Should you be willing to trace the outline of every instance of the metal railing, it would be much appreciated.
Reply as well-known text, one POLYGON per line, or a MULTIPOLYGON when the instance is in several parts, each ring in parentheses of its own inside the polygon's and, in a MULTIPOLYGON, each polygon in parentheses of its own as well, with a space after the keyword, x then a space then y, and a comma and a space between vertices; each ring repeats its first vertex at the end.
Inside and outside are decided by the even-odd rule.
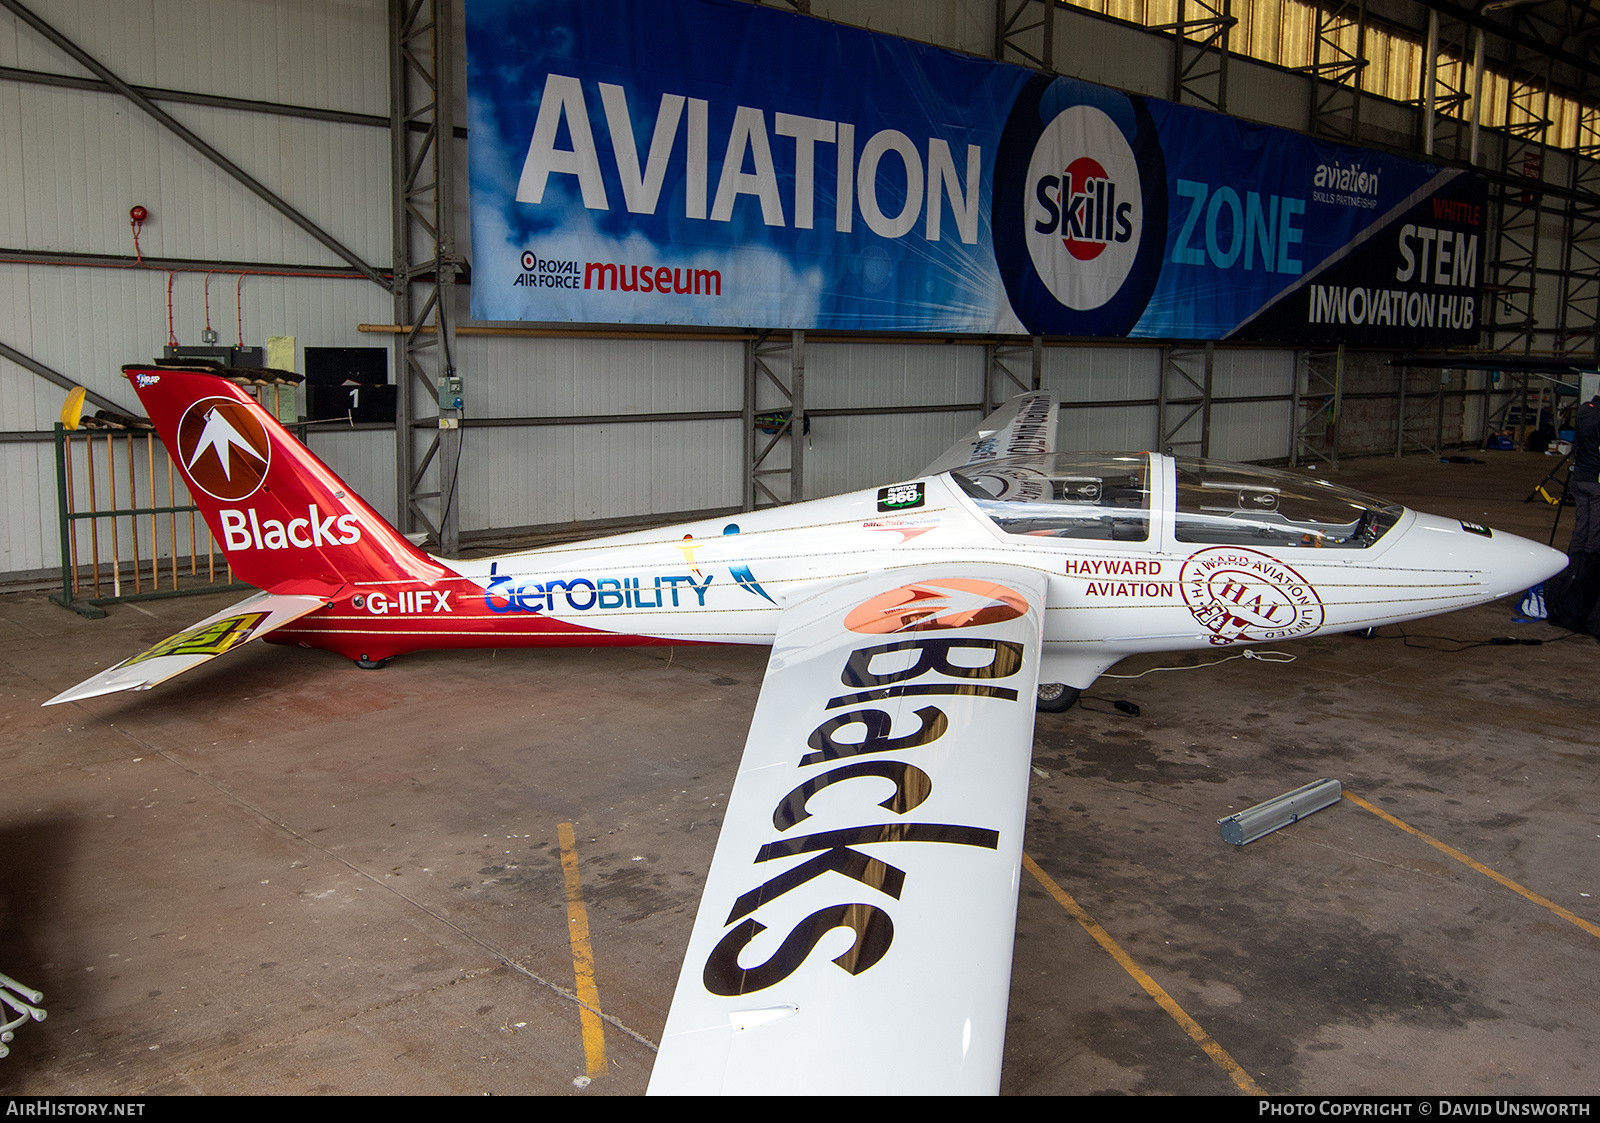
POLYGON ((102 618, 105 604, 248 588, 234 579, 164 445, 157 457, 159 438, 152 430, 68 430, 58 422, 54 427, 61 557, 61 589, 50 594, 50 600, 90 618, 102 618))

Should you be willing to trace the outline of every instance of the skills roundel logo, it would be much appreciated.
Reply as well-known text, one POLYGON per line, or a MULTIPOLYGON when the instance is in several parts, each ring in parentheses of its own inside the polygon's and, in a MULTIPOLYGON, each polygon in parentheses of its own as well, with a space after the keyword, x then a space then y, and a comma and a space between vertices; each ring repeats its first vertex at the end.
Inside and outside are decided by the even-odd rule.
POLYGON ((1033 205, 1025 213, 1024 228, 1031 263, 1043 284, 1061 305, 1075 311, 1092 311, 1108 304, 1127 281, 1140 247, 1143 221, 1139 166, 1129 143, 1108 115, 1096 106, 1080 105, 1063 110, 1047 127, 1035 147, 1026 180, 1033 185, 1033 205))
POLYGON ((261 486, 270 464, 271 442, 259 420, 247 406, 227 398, 212 397, 199 400, 188 407, 179 422, 177 439, 179 459, 193 484, 218 500, 235 502, 250 496, 261 486))
POLYGON ((1166 235, 1166 180, 1164 163, 1153 122, 1140 99, 1070 80, 1039 77, 1025 85, 1009 118, 997 161, 994 201, 996 257, 1014 310, 1030 333, 1126 336, 1141 316, 1159 277, 1166 235))

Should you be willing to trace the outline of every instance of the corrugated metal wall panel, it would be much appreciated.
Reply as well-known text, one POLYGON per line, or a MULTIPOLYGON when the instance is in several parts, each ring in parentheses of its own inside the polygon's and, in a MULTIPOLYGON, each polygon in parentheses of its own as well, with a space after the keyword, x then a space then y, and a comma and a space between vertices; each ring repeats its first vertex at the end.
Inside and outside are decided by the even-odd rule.
POLYGON ((1118 347, 1049 347, 1044 350, 1043 387, 1056 391, 1063 402, 1156 398, 1163 352, 1156 348, 1118 347))
MULTIPOLYGON (((22 245, 27 231, 26 185, 29 178, 21 156, 27 131, 21 107, 23 87, 16 83, 0 82, 0 152, 8 157, 0 160, 0 245, 15 247, 22 245)), ((5 38, 0 31, 0 42, 5 38)))
POLYGON ((1210 452, 1212 458, 1226 460, 1249 461, 1286 458, 1289 453, 1289 432, 1291 403, 1286 400, 1273 402, 1217 403, 1212 406, 1210 452))
POLYGON ((736 410, 742 408, 743 392, 744 346, 738 342, 691 341, 682 343, 655 343, 651 349, 651 410, 659 412, 736 410))
POLYGON ((806 459, 806 498, 814 498, 877 486, 910 478, 954 444, 956 440, 976 425, 981 415, 975 408, 972 412, 816 418, 806 459))
MULTIPOLYGON (((854 409, 978 403, 982 397, 986 352, 980 345, 853 344, 807 344, 805 398, 808 409, 854 409)), ((859 417, 814 418, 806 462, 805 495, 809 499, 905 479, 933 460, 978 422, 981 412, 976 408, 969 412, 881 414, 859 417)))
MULTIPOLYGON (((246 276, 240 289, 234 276, 218 275, 211 285, 211 319, 224 345, 237 342, 237 319, 242 300, 244 344, 261 346, 269 335, 295 337, 297 370, 304 371, 304 347, 389 347, 389 336, 362 334, 356 329, 361 322, 385 322, 392 314, 392 297, 365 280, 246 276)), ((174 302, 188 320, 187 331, 183 319, 177 321, 180 340, 196 342, 203 319, 203 276, 179 277, 178 285, 188 284, 187 299, 174 302)))
POLYGON ((740 505, 744 474, 742 462, 741 425, 739 421, 657 423, 650 426, 651 453, 651 512, 666 512, 740 505))
POLYGON ((994 35, 994 0, 947 0, 943 3, 929 3, 924 0, 812 0, 811 13, 816 16, 881 32, 936 44, 982 56, 992 56, 994 35))
POLYGON ((394 436, 392 431, 368 430, 340 430, 336 426, 308 431, 307 446, 386 519, 392 521, 396 518, 394 478, 394 436))
POLYGON ((1156 426, 1156 412, 1154 407, 1115 406, 1111 407, 1065 409, 1061 411, 1057 449, 1063 452, 1116 452, 1144 450, 1150 447, 1156 426))
POLYGON ((459 366, 472 377, 466 405, 468 416, 487 417, 567 416, 571 415, 740 410, 743 393, 743 344, 739 342, 596 340, 462 335, 458 339, 459 366))
MULTIPOLYGON (((165 275, 141 272, 0 265, 0 287, 21 298, 28 315, 26 328, 12 345, 37 360, 133 412, 139 412, 133 390, 120 376, 121 363, 151 359, 166 338, 165 275)), ((18 368, 16 374, 35 383, 36 407, 31 415, 5 419, 4 429, 43 429, 54 421, 66 392, 18 368)))
POLYGON ((1156 409, 1152 406, 1135 405, 1072 409, 1071 402, 1152 400, 1157 397, 1163 353, 1159 348, 1119 347, 1053 347, 1044 349, 1043 387, 1055 390, 1063 404, 1056 446, 1062 451, 1121 451, 1149 448, 1156 437, 1156 409))
MULTIPOLYGON (((1463 401, 1462 410, 1462 428, 1464 439, 1475 439, 1484 433, 1489 411, 1486 407, 1486 398, 1481 392, 1469 394, 1463 401)), ((1481 391, 1484 375, 1480 373, 1470 378, 1468 385, 1472 390, 1481 391)))
POLYGON ((1295 352, 1286 350, 1218 350, 1213 361, 1213 396, 1220 397, 1272 394, 1287 395, 1291 393, 1295 366, 1295 352))
MULTIPOLYGON (((38 399, 41 386, 55 388, 35 375, 4 360, 0 360, 0 430, 21 431, 46 429, 53 418, 41 411, 38 399)), ((26 354, 32 351, 32 325, 29 289, 22 271, 0 267, 0 340, 26 354)))
MULTIPOLYGON (((342 266, 346 263, 182 141, 120 99, 109 95, 36 86, 17 86, 6 107, 19 120, 23 215, 6 208, 0 244, 32 250, 134 255, 127 208, 136 202, 150 210, 139 245, 146 256, 342 266), (30 127, 29 122, 50 121, 51 128, 30 127)), ((196 106, 172 106, 171 114, 371 264, 386 264, 389 248, 387 135, 379 130, 326 122, 280 119, 196 106)))
POLYGON ((806 401, 809 408, 866 408, 905 405, 976 403, 982 399, 985 353, 982 346, 894 344, 806 344, 806 401))
POLYGON ((651 512, 738 506, 740 499, 742 447, 737 420, 518 428, 468 428, 464 437, 459 498, 463 528, 492 529, 571 523, 577 521, 634 516, 651 512))
MULTIPOLYGON (((251 0, 30 0, 29 8, 128 83, 381 115, 388 112, 386 5, 380 0, 342 0, 336 4, 305 0, 265 4, 251 0)), ((30 28, 17 29, 15 16, 0 12, 0 64, 81 76, 81 68, 30 28)))
MULTIPOLYGON (((144 255, 342 265, 335 256, 130 103, 115 95, 0 80, 0 245, 31 251, 133 255, 127 208, 138 202, 152 212, 140 239, 144 255)), ((236 275, 0 264, 0 340, 137 413, 136 399, 119 374, 122 364, 156 357, 168 339, 169 289, 173 330, 181 343, 197 344, 208 319, 224 345, 239 341, 259 346, 268 335, 295 335, 303 370, 303 346, 387 346, 387 338, 360 336, 355 324, 390 319, 393 300, 368 281, 251 276, 238 288, 236 275)), ((33 10, 124 79, 137 84, 383 115, 388 111, 386 8, 382 0, 334 4, 201 3, 196 0, 34 0, 33 10)), ((166 102, 165 109, 376 266, 387 265, 390 235, 387 130, 166 102)), ((53 457, 28 444, 7 446, 7 538, 0 573, 58 564, 53 457), (48 515, 49 526, 19 523, 13 508, 48 515)), ((45 430, 55 421, 65 390, 0 361, 0 430, 45 430)), ((324 442, 336 468, 385 513, 392 505, 392 435, 324 442)), ((0 64, 82 77, 81 67, 9 13, 0 13, 0 64)))
MULTIPOLYGON (((0 210, 0 245, 76 252, 133 253, 126 208, 138 201, 152 212, 141 241, 147 255, 342 265, 336 257, 135 106, 116 95, 5 82, 5 139, 14 141, 22 207, 0 210)), ((150 46, 124 53, 150 36, 148 4, 106 4, 88 39, 76 36, 58 15, 82 15, 85 5, 47 6, 40 13, 130 82, 376 113, 386 113, 387 89, 383 4, 365 5, 375 42, 355 35, 345 70, 345 48, 323 41, 313 53, 327 73, 323 79, 303 71, 301 44, 255 33, 249 25, 258 4, 189 4, 192 18, 170 15, 176 4, 157 5, 170 25, 187 27, 200 18, 218 22, 215 32, 181 50, 181 36, 157 36, 161 67, 149 65, 150 46), (213 68, 227 77, 221 89, 204 85, 195 74, 213 68), (326 99, 353 96, 355 75, 362 78, 358 105, 341 105, 326 99), (244 60, 268 57, 271 72, 250 77, 254 68, 244 60)), ((390 236, 387 133, 384 129, 164 102, 161 107, 374 265, 386 263, 390 236)), ((7 13, 0 13, 0 64, 77 75, 79 67, 7 13)), ((358 5, 308 5, 311 22, 327 23, 325 7, 359 12, 358 5)), ((288 13, 279 12, 273 22, 293 24, 288 13)))
POLYGON ((56 482, 53 444, 31 443, 0 443, 0 574, 32 571, 51 566, 59 566, 59 532, 56 514, 56 482))
MULTIPOLYGON (((392 232, 389 206, 389 137, 385 130, 355 125, 238 112, 202 106, 168 105, 171 115, 370 264, 387 265, 392 232)), ((156 221, 146 224, 150 242, 141 241, 147 254, 344 266, 345 262, 165 129, 160 129, 159 183, 133 181, 127 189, 149 207, 156 221)), ((119 224, 120 253, 129 251, 125 208, 107 217, 119 224)), ((128 107, 105 95, 91 95, 126 115, 128 107)))
POLYGON ((1142 30, 1075 13, 1069 9, 1058 12, 1054 43, 1056 70, 1084 80, 1117 87, 1132 92, 1161 97, 1169 95, 1171 79, 1171 56, 1170 37, 1158 38, 1142 30))

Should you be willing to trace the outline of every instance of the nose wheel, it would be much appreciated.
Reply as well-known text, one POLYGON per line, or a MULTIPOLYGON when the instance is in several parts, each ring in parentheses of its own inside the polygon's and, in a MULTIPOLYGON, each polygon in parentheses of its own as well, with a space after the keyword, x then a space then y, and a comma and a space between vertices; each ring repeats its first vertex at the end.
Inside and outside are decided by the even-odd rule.
POLYGON ((1081 690, 1059 683, 1039 683, 1037 690, 1036 709, 1041 712, 1057 713, 1066 711, 1077 702, 1081 690))

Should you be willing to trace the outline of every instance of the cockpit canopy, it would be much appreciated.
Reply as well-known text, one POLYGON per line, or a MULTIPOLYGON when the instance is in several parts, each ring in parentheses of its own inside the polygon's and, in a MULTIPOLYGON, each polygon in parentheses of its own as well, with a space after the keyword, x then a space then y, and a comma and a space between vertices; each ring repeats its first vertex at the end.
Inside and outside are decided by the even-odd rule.
MULTIPOLYGON (((1363 549, 1372 545, 1397 522, 1404 508, 1324 480, 1272 469, 1189 457, 1176 457, 1175 493, 1170 501, 1174 535, 1178 542, 1251 546, 1363 549)), ((1151 456, 1144 454, 1065 453, 1000 460, 956 469, 950 475, 996 525, 1009 534, 1106 541, 1149 541, 1151 521, 1151 456)))
POLYGON ((1149 539, 1150 511, 1149 457, 1143 454, 1123 455, 1060 453, 1039 456, 1008 458, 953 470, 950 476, 1004 532, 1012 534, 1109 541, 1145 541, 1149 539))

